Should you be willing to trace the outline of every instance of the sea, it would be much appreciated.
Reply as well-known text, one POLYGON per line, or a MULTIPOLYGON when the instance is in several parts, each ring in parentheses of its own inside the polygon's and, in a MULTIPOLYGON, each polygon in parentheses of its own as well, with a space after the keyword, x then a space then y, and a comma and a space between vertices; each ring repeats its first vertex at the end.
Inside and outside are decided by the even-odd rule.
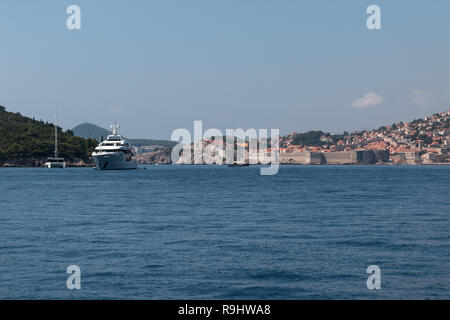
POLYGON ((281 166, 278 175, 261 177, 259 167, 195 166, 152 165, 129 171, 101 171, 90 168, 47 169, 43 168, 0 168, 0 299, 450 299, 450 166, 281 166), (68 289, 68 266, 79 266, 80 289, 68 289), (379 289, 368 286, 368 279, 374 275, 369 266, 378 267, 379 289))

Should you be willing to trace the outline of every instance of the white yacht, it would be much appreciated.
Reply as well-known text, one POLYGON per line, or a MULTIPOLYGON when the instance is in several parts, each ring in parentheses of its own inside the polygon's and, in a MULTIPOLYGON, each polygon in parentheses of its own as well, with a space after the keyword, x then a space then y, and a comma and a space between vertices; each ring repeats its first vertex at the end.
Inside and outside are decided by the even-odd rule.
POLYGON ((129 143, 120 135, 117 132, 119 125, 111 125, 112 135, 108 135, 107 139, 101 142, 95 149, 92 155, 97 169, 106 170, 114 170, 137 169, 138 165, 136 160, 132 158, 135 155, 129 143))

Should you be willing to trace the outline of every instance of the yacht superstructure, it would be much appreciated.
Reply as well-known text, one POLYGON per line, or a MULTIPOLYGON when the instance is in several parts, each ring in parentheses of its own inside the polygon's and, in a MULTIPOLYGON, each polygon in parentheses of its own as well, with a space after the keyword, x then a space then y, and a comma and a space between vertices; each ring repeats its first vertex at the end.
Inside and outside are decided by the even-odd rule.
POLYGON ((92 154, 96 168, 102 170, 114 170, 137 169, 138 165, 136 160, 132 158, 135 155, 130 145, 117 131, 120 126, 118 125, 111 125, 112 135, 108 135, 107 139, 103 141, 97 146, 92 154))

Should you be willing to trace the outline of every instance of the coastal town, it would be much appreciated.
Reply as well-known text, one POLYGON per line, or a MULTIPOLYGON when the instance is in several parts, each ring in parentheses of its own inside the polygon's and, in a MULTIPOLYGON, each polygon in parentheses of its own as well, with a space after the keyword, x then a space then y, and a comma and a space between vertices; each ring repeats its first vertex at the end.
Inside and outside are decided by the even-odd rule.
POLYGON ((404 123, 402 122, 368 131, 356 131, 350 134, 346 133, 339 135, 326 134, 321 132, 313 132, 310 144, 303 143, 305 134, 293 133, 280 138, 280 162, 285 163, 312 164, 355 164, 359 163, 366 164, 380 163, 403 164, 444 164, 450 162, 450 109, 424 118, 404 123))
MULTIPOLYGON (((279 162, 283 164, 326 165, 367 164, 405 164, 409 165, 420 164, 428 165, 437 164, 450 164, 450 109, 427 117, 409 122, 402 122, 372 130, 356 131, 352 133, 335 134, 325 133, 321 131, 311 131, 304 133, 292 133, 279 138, 279 162)), ((175 164, 184 164, 193 163, 194 150, 209 150, 218 158, 220 163, 225 163, 227 140, 224 136, 223 139, 208 138, 191 144, 191 154, 182 158, 175 164)), ((254 159, 257 155, 249 150, 251 144, 248 140, 242 141, 234 141, 234 146, 228 146, 235 150, 239 148, 245 150, 241 162, 253 164, 262 162, 254 159)), ((264 145, 269 146, 258 150, 258 154, 263 154, 267 159, 275 150, 270 149, 270 143, 265 141, 264 145)), ((148 159, 154 159, 153 154, 147 154, 141 150, 140 158, 142 164, 148 159)))

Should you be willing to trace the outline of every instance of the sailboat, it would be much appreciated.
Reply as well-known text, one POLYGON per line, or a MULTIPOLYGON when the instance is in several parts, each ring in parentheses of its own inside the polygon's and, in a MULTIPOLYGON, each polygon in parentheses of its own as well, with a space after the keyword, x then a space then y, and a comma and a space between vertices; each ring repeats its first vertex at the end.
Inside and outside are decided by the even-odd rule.
POLYGON ((66 168, 66 163, 63 158, 58 157, 58 145, 57 126, 57 116, 55 112, 55 146, 54 157, 49 157, 44 165, 48 168, 66 168))

